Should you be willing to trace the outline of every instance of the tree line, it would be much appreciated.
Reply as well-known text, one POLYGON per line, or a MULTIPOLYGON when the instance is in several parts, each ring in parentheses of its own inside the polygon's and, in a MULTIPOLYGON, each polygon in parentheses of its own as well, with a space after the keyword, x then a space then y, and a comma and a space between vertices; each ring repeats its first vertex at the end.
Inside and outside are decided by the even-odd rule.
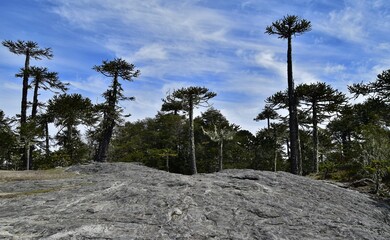
POLYGON ((19 41, 4 40, 1 45, 8 48, 11 53, 25 56, 24 67, 14 76, 22 78, 22 90, 21 113, 14 118, 8 119, 2 110, 0 115, 2 124, 1 129, 5 134, 1 142, 1 159, 2 167, 18 169, 31 169, 52 167, 62 165, 69 165, 85 161, 91 158, 99 162, 106 161, 108 149, 114 128, 121 119, 121 114, 123 110, 117 103, 122 100, 130 100, 134 98, 124 96, 123 89, 119 80, 131 81, 139 75, 140 71, 135 69, 135 66, 120 58, 109 61, 103 61, 101 65, 96 65, 92 69, 113 80, 111 84, 103 95, 105 102, 98 104, 92 104, 91 100, 79 94, 67 94, 68 84, 60 81, 57 72, 51 72, 45 67, 30 66, 30 59, 40 60, 44 58, 51 59, 53 55, 51 48, 40 48, 37 42, 17 40, 19 41), (55 136, 57 151, 51 152, 49 126, 52 122, 59 130, 55 136), (51 90, 55 95, 46 102, 39 102, 40 91, 51 90), (87 138, 91 146, 81 140, 79 125, 84 125, 88 127, 87 138), (33 88, 32 102, 28 102, 28 93, 33 88), (31 106, 31 114, 26 113, 31 106))
POLYGON ((68 84, 60 81, 56 72, 51 72, 45 67, 30 66, 30 59, 54 58, 51 48, 40 48, 37 43, 30 41, 6 41, 1 42, 11 52, 25 57, 24 67, 14 76, 22 79, 22 95, 20 115, 10 118, 0 111, 0 158, 2 168, 33 169, 63 166, 91 161, 137 161, 153 167, 173 172, 191 174, 220 171, 224 168, 248 168, 275 171, 288 171, 298 175, 316 174, 321 177, 342 180, 352 180, 370 177, 379 185, 390 181, 390 155, 389 108, 390 70, 384 70, 373 82, 354 84, 347 88, 356 97, 365 95, 365 102, 355 104, 345 94, 322 82, 294 85, 292 58, 292 38, 311 30, 311 22, 294 15, 288 15, 266 27, 265 34, 276 35, 281 39, 287 39, 287 89, 273 94, 266 99, 264 109, 253 120, 258 121, 267 120, 266 127, 253 134, 228 121, 219 110, 213 108, 209 101, 217 95, 205 87, 192 86, 174 90, 162 99, 161 108, 155 117, 133 122, 125 122, 123 110, 118 103, 122 101, 135 99, 124 95, 121 81, 132 81, 140 75, 140 71, 132 64, 120 58, 102 61, 101 65, 92 66, 94 70, 111 80, 111 84, 102 95, 106 101, 99 104, 92 104, 91 100, 79 94, 67 94, 68 84), (53 91, 53 97, 46 102, 39 102, 39 92, 47 90, 53 91), (52 140, 47 126, 52 122, 59 130, 52 140), (194 117, 193 110, 198 107, 206 107, 200 116, 194 117), (83 138, 79 130, 81 124, 88 130, 83 138), (27 98, 32 90, 31 103, 27 98))

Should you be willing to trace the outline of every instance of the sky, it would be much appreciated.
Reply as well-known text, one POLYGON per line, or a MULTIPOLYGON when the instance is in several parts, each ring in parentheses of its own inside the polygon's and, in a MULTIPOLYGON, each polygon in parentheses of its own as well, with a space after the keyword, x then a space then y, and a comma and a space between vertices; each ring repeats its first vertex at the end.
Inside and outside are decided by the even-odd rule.
MULTIPOLYGON (((79 93, 97 103, 104 102, 102 94, 109 86, 111 80, 93 70, 93 66, 102 64, 102 60, 124 59, 141 71, 141 75, 132 82, 122 82, 125 96, 135 96, 135 101, 119 103, 131 116, 125 120, 132 122, 156 115, 168 93, 183 87, 196 86, 205 87, 218 94, 210 102, 214 108, 219 110, 230 121, 253 133, 264 127, 266 123, 253 120, 264 107, 266 98, 287 88, 287 72, 286 59, 287 41, 265 33, 266 27, 287 15, 296 15, 311 22, 312 31, 293 38, 293 67, 295 84, 324 82, 344 93, 348 94, 347 86, 356 83, 374 81, 379 73, 390 68, 390 6, 386 0, 0 0, 0 40, 21 40, 37 42, 41 48, 52 48, 54 56, 51 60, 31 61, 31 65, 47 67, 51 71, 58 72, 61 81, 70 83, 69 93, 79 93)), ((0 108, 9 118, 20 112, 22 80, 14 76, 24 64, 24 56, 11 53, 7 48, 0 46, 0 108)), ((40 101, 46 101, 54 95, 49 92, 41 92, 40 101)), ((203 112, 208 108, 198 108, 196 114, 203 112)))

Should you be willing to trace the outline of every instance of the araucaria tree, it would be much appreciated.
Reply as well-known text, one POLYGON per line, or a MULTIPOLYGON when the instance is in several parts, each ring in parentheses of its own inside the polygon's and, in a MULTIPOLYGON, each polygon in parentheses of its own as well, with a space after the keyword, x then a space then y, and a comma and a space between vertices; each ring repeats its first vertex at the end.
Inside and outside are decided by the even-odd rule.
POLYGON ((46 115, 53 119, 53 121, 56 127, 60 127, 61 130, 55 135, 59 146, 61 146, 61 150, 66 153, 63 160, 68 159, 69 162, 61 164, 72 164, 82 161, 83 143, 80 137, 80 133, 77 128, 80 124, 87 125, 92 125, 95 121, 93 105, 90 99, 84 98, 79 94, 60 94, 62 95, 57 95, 48 101, 47 111, 46 115))
POLYGON ((264 111, 260 112, 254 120, 257 121, 263 120, 267 120, 267 129, 270 129, 270 121, 271 119, 275 119, 280 117, 278 113, 269 105, 266 105, 263 110, 264 111))
POLYGON ((190 160, 190 174, 197 174, 196 158, 195 151, 194 126, 194 121, 193 112, 195 107, 200 106, 204 104, 208 104, 208 100, 216 96, 216 93, 210 92, 208 88, 203 87, 190 87, 186 88, 182 88, 174 91, 171 95, 167 96, 167 98, 163 100, 163 107, 170 106, 177 106, 177 103, 180 103, 182 110, 188 113, 189 121, 189 138, 190 146, 189 150, 190 160))
POLYGON ((47 48, 41 49, 37 43, 32 41, 25 41, 19 40, 15 42, 10 40, 6 40, 2 42, 2 45, 8 48, 10 52, 19 55, 25 55, 25 61, 23 71, 22 99, 21 104, 21 115, 20 119, 21 131, 21 142, 25 145, 23 150, 22 161, 26 167, 27 161, 27 151, 29 143, 26 140, 25 134, 24 132, 26 127, 25 127, 27 120, 27 100, 29 84, 30 68, 30 59, 32 58, 36 60, 40 60, 43 58, 51 59, 53 56, 51 48, 47 48))
POLYGON ((347 101, 347 99, 344 94, 332 88, 331 86, 324 83, 314 83, 312 84, 302 84, 297 86, 296 91, 301 104, 307 106, 306 112, 311 112, 312 135, 313 141, 313 147, 312 172, 317 173, 319 172, 318 151, 319 140, 318 133, 318 124, 322 123, 326 119, 331 117, 331 113, 337 112, 347 101))
POLYGON ((120 78, 126 81, 133 81, 133 78, 138 77, 140 73, 140 70, 135 70, 135 66, 131 64, 120 58, 116 58, 111 61, 103 61, 101 66, 94 66, 93 69, 102 74, 106 77, 112 78, 112 83, 110 87, 103 95, 106 101, 102 106, 103 117, 101 127, 101 134, 98 140, 98 148, 94 158, 95 161, 99 162, 103 162, 107 161, 107 155, 108 149, 113 132, 114 126, 115 128, 117 122, 120 118, 120 115, 123 109, 117 105, 120 100, 134 100, 134 97, 125 97, 123 93, 123 89, 121 84, 119 81, 120 78))
POLYGON ((287 67, 288 89, 289 113, 290 144, 291 149, 290 153, 291 161, 291 172, 295 174, 299 174, 299 169, 298 165, 299 161, 299 142, 298 129, 297 106, 297 100, 295 94, 295 90, 293 77, 292 56, 292 36, 300 35, 306 32, 311 30, 311 22, 294 15, 287 15, 281 19, 276 21, 272 23, 272 25, 266 27, 265 33, 272 35, 278 35, 282 39, 288 39, 287 58, 287 67))
POLYGON ((221 112, 213 108, 209 108, 206 112, 202 113, 201 117, 202 121, 202 126, 201 126, 203 133, 209 137, 212 141, 218 143, 219 154, 218 159, 218 164, 217 171, 222 171, 223 169, 224 142, 228 140, 232 140, 234 136, 239 130, 239 126, 229 123, 225 116, 223 116, 221 112))
POLYGON ((33 98, 31 114, 31 118, 33 119, 37 116, 39 104, 38 98, 39 94, 39 89, 52 91, 53 92, 57 94, 59 93, 59 92, 54 90, 56 89, 63 93, 64 93, 68 90, 67 85, 70 85, 69 84, 61 82, 58 77, 58 73, 56 72, 49 72, 47 68, 43 67, 36 67, 34 66, 30 68, 30 74, 33 78, 32 83, 31 81, 31 86, 33 89, 33 98))
MULTIPOLYGON (((39 89, 48 90, 58 93, 53 89, 57 89, 64 93, 67 91, 67 84, 63 83, 59 80, 57 72, 49 72, 47 68, 43 67, 38 67, 32 66, 29 71, 31 76, 33 79, 30 86, 33 88, 33 99, 31 113, 31 121, 33 121, 36 127, 38 108, 40 106, 42 106, 42 103, 39 103, 38 99, 39 93, 39 89)), ((29 159, 28 161, 31 169, 33 165, 33 155, 34 145, 31 145, 30 148, 29 159)), ((24 71, 23 68, 19 75, 22 76, 24 71)))
POLYGON ((385 103, 388 104, 390 103, 390 96, 389 92, 390 88, 390 69, 384 71, 380 74, 377 75, 377 77, 376 81, 365 84, 361 83, 357 84, 353 84, 352 86, 348 86, 349 91, 357 97, 360 95, 366 96, 368 95, 370 100, 371 99, 376 99, 385 103))

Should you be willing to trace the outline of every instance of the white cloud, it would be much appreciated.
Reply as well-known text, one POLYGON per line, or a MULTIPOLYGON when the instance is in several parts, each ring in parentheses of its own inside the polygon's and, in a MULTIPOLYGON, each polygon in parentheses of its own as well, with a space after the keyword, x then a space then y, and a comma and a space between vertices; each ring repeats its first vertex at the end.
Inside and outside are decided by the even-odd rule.
MULTIPOLYGON (((124 84, 126 94, 137 97, 135 102, 123 103, 127 110, 133 114, 131 120, 154 115, 161 106, 161 98, 165 97, 167 91, 195 85, 204 86, 219 94, 213 101, 231 121, 253 130, 259 123, 251 121, 262 108, 264 99, 274 93, 287 87, 286 72, 286 41, 264 34, 265 26, 287 14, 297 14, 313 22, 313 31, 298 37, 293 43, 294 77, 296 84, 323 81, 334 84, 337 88, 346 89, 346 84, 374 78, 379 73, 390 65, 387 60, 390 38, 387 33, 390 25, 387 2, 378 0, 306 1, 293 0, 286 4, 263 0, 214 1, 200 0, 93 0, 76 0, 60 1, 46 0, 55 16, 57 31, 36 32, 56 42, 55 57, 52 61, 40 63, 58 72, 72 83, 71 91, 79 91, 91 98, 95 97, 101 101, 101 95, 108 87, 110 80, 92 71, 91 67, 105 59, 120 57, 136 65, 141 71, 141 75, 134 83, 124 84)), ((16 71, 24 60, 2 48, 0 64, 4 66, 17 65, 16 71)))
POLYGON ((152 117, 157 114, 157 113, 161 108, 162 101, 161 100, 163 97, 159 89, 149 87, 145 87, 133 86, 136 84, 132 83, 128 87, 124 92, 125 96, 134 96, 136 101, 123 101, 119 103, 124 109, 124 113, 126 114, 130 113, 131 115, 128 120, 132 121, 136 120, 140 120, 145 118, 145 116, 152 117))
POLYGON ((363 29, 364 19, 364 13, 355 9, 351 7, 347 7, 341 11, 333 11, 329 14, 329 18, 328 31, 335 35, 339 38, 344 39, 350 39, 348 40, 359 42, 367 36, 367 32, 363 29))
POLYGON ((375 1, 365 0, 344 0, 343 2, 339 2, 340 7, 331 11, 327 15, 323 15, 319 18, 315 18, 315 31, 320 31, 344 41, 361 44, 372 44, 371 40, 375 39, 378 34, 387 32, 387 30, 390 25, 389 21, 390 19, 388 12, 387 4, 380 0, 375 1))
POLYGON ((325 68, 325 73, 330 74, 332 74, 342 72, 346 70, 346 67, 344 65, 340 64, 334 65, 328 64, 325 68))
POLYGON ((77 79, 68 81, 66 81, 70 83, 70 90, 73 91, 77 92, 78 91, 82 91, 96 94, 100 96, 108 87, 110 83, 111 79, 105 78, 102 76, 93 75, 95 76, 91 76, 86 79, 77 79))
POLYGON ((260 65, 258 66, 264 67, 268 69, 270 69, 276 72, 281 76, 286 77, 286 65, 285 61, 283 62, 275 57, 275 53, 269 51, 265 51, 257 54, 255 57, 256 62, 260 65))
POLYGON ((255 134, 259 128, 266 126, 265 122, 257 122, 253 120, 261 111, 264 106, 264 102, 263 101, 248 103, 244 108, 242 103, 224 102, 219 101, 215 99, 214 107, 220 110, 223 115, 228 119, 230 123, 238 124, 243 130, 247 130, 255 134))
POLYGON ((145 60, 166 60, 168 56, 167 52, 162 45, 156 44, 152 44, 150 45, 144 46, 140 49, 134 54, 134 61, 136 61, 140 59, 145 60))

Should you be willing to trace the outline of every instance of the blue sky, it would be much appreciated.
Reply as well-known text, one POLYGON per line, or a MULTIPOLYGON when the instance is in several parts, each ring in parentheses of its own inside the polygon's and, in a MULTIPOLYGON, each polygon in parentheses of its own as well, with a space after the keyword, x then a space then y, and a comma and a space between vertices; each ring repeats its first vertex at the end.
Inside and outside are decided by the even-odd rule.
MULTIPOLYGON (((48 67, 50 71, 58 71, 61 81, 71 83, 70 92, 81 93, 96 103, 104 101, 101 96, 111 81, 91 69, 95 65, 99 65, 102 61, 120 57, 137 66, 142 75, 133 82, 123 83, 126 95, 135 97, 137 101, 121 103, 127 113, 133 114, 126 120, 131 121, 155 116, 168 92, 182 87, 203 86, 218 94, 211 102, 215 108, 220 110, 230 121, 254 133, 266 124, 252 121, 264 106, 264 100, 276 92, 287 88, 286 71, 286 41, 264 33, 266 26, 288 14, 299 16, 312 22, 312 31, 293 39, 294 78, 296 83, 325 82, 345 93, 349 84, 375 80, 377 74, 390 68, 390 7, 387 0, 193 0, 1 0, 0 5, 0 40, 29 40, 37 42, 42 47, 52 47, 54 55, 53 60, 32 61, 32 65, 48 67)), ((5 47, 0 46, 0 109, 4 110, 7 116, 13 116, 20 112, 21 90, 21 80, 13 76, 23 65, 24 57, 12 54, 5 47)), ((52 93, 42 93, 40 98, 43 102, 51 97, 52 93)), ((197 109, 198 114, 206 109, 197 109)))

